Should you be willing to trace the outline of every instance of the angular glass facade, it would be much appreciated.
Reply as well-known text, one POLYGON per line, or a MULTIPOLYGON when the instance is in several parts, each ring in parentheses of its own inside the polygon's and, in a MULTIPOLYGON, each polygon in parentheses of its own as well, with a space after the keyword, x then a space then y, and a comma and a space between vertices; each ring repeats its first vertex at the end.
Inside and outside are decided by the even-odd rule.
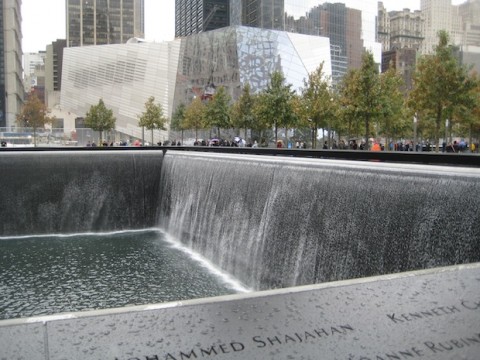
MULTIPOLYGON (((271 73, 276 70, 282 71, 288 83, 293 85, 293 89, 298 90, 304 85, 303 80, 323 62, 326 75, 331 75, 330 43, 328 38, 241 26, 224 28, 195 35, 169 42, 67 48, 64 52, 61 101, 62 108, 81 117, 102 98, 107 106, 112 109, 117 120, 116 129, 121 132, 130 136, 141 137, 141 129, 137 127, 138 117, 144 110, 144 104, 150 96, 154 96, 169 117, 180 103, 189 104, 195 96, 201 97, 210 87, 223 86, 234 100, 238 97, 244 84, 249 83, 254 91, 265 89, 270 80, 271 73)), ((168 139, 168 132, 157 132, 160 140, 168 139)))
MULTIPOLYGON (((265 29, 270 29, 317 36, 325 36, 330 38, 333 82, 338 82, 349 69, 360 67, 362 54, 365 49, 372 52, 376 61, 381 63, 381 45, 376 42, 376 30, 377 0, 346 0, 333 3, 310 0, 224 0, 217 2, 222 2, 224 7, 229 7, 229 18, 223 13, 217 12, 219 17, 224 16, 224 22, 209 23, 209 30, 229 25, 239 25, 265 29)), ((202 0, 176 0, 176 36, 185 36, 201 32, 208 12, 205 8, 208 1, 202 0)))

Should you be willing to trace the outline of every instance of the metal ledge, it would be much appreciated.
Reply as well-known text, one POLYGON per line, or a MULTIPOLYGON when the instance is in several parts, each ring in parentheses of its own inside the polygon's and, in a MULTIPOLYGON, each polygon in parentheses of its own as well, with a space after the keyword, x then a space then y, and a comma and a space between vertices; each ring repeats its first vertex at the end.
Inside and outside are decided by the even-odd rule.
POLYGON ((65 152, 74 151, 148 151, 157 150, 165 153, 169 150, 223 153, 277 156, 332 159, 363 161, 375 161, 395 163, 405 163, 430 164, 452 166, 463 166, 480 167, 480 154, 462 153, 409 152, 394 152, 386 151, 378 152, 355 150, 333 150, 291 149, 236 147, 216 147, 194 146, 155 146, 151 147, 47 147, 25 148, 1 148, 0 152, 30 152, 61 151, 65 152))

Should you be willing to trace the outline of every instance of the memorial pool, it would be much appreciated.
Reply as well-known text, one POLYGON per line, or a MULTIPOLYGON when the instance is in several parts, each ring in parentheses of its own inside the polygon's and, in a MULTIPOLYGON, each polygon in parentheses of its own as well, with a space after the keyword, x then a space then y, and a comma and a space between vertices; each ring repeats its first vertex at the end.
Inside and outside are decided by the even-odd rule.
POLYGON ((207 297, 246 291, 239 283, 224 274, 199 256, 194 254, 160 232, 153 229, 145 231, 126 231, 111 233, 96 233, 49 236, 2 238, 0 242, 0 320, 97 309, 105 309, 119 307, 207 297))

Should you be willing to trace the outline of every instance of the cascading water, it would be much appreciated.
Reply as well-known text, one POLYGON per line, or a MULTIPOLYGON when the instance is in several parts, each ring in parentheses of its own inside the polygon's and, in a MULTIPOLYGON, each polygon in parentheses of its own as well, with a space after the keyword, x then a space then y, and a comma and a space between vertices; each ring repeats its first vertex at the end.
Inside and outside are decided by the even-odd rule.
POLYGON ((0 203, 0 237, 48 234, 69 234, 142 229, 160 226, 171 236, 206 258, 251 288, 258 289, 292 286, 455 264, 480 261, 480 225, 478 207, 480 195, 480 169, 472 168, 408 165, 268 156, 225 155, 169 150, 164 156, 162 151, 142 149, 147 151, 1 152, 0 203))
POLYGON ((248 291, 239 283, 197 254, 188 251, 169 236, 156 228, 161 168, 163 151, 142 149, 142 151, 119 150, 115 151, 74 151, 0 152, 0 165, 2 172, 0 179, 0 287, 0 320, 22 317, 48 315, 60 312, 72 312, 213 296, 248 291))
POLYGON ((257 289, 300 285, 462 263, 480 261, 480 216, 477 203, 480 198, 480 171, 476 169, 411 165, 389 165, 381 163, 355 163, 347 161, 186 153, 169 151, 163 160, 161 184, 160 216, 161 226, 184 243, 248 285, 257 289))

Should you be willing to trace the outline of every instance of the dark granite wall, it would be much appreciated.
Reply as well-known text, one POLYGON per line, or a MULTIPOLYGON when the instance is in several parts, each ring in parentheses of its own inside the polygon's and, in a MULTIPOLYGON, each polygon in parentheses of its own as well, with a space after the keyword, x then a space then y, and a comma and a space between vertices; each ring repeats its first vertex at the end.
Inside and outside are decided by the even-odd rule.
POLYGON ((0 152, 0 236, 9 236, 109 231, 150 227, 155 226, 159 191, 159 182, 163 155, 161 151, 141 152, 117 151, 33 152, 0 152))

